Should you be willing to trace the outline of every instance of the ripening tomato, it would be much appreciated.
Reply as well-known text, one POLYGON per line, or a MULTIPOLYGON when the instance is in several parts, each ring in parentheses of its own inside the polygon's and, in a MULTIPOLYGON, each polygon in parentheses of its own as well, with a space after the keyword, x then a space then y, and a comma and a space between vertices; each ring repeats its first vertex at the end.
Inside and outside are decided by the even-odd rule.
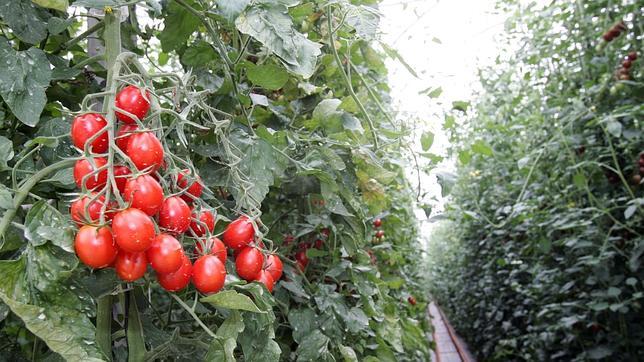
POLYGON ((72 122, 71 129, 71 138, 74 145, 79 149, 84 150, 84 148, 89 139, 98 133, 101 132, 92 142, 88 150, 93 153, 103 153, 107 151, 109 143, 108 138, 108 134, 105 129, 108 124, 102 115, 95 113, 87 113, 75 117, 72 122))
POLYGON ((128 208, 116 214, 113 219, 112 224, 112 228, 115 239, 120 248, 130 252, 142 252, 149 248, 154 240, 155 234, 155 230, 154 223, 150 217, 141 210, 134 208, 128 208))
POLYGON ((413 296, 409 296, 408 299, 409 304, 412 304, 410 305, 415 306, 417 302, 415 297, 413 296))
MULTIPOLYGON (((78 226, 82 226, 84 224, 91 224, 99 222, 102 208, 105 201, 105 196, 103 195, 96 197, 96 193, 92 192, 90 196, 83 196, 71 203, 70 208, 70 214, 72 219, 78 226)), ((113 216, 113 212, 111 212, 115 205, 114 203, 110 203, 106 209, 105 220, 110 221, 113 216)))
POLYGON ((143 175, 127 180, 127 182, 123 194, 123 199, 131 204, 129 206, 140 210, 151 216, 155 215, 159 210, 164 200, 163 190, 159 183, 151 176, 147 175, 143 175))
POLYGON ((309 262, 309 258, 306 254, 306 249, 305 249, 298 251, 295 255, 296 263, 299 270, 304 271, 309 262))
MULTIPOLYGON (((122 89, 116 96, 115 103, 116 107, 137 117, 142 122, 150 107, 150 91, 146 92, 146 96, 137 86, 129 85, 122 89)), ((135 119, 124 113, 116 112, 116 115, 119 120, 125 123, 134 124, 136 123, 135 119)))
POLYGON ((113 238, 112 233, 108 227, 99 227, 86 225, 81 227, 76 235, 74 245, 77 256, 85 265, 95 269, 107 267, 117 258, 118 248, 113 238))
POLYGON ((218 292, 224 285, 226 274, 226 270, 224 265, 220 260, 220 259, 213 255, 204 255, 197 259, 193 266, 193 275, 192 279, 196 289, 205 294, 208 294, 218 292))
POLYGON ((208 239, 201 239, 197 241, 195 245, 195 249, 198 255, 204 255, 209 254, 214 255, 219 258, 221 262, 225 264, 227 256, 227 250, 223 242, 219 239, 215 237, 212 237, 208 239))
POLYGON ((157 273, 157 278, 160 284, 165 290, 173 292, 181 290, 185 288, 189 283, 191 279, 192 275, 192 264, 189 258, 184 254, 182 254, 182 264, 180 268, 176 271, 172 273, 157 273))
POLYGON ((159 226, 175 233, 182 233, 186 231, 190 225, 191 217, 190 219, 191 212, 190 208, 184 200, 177 196, 172 196, 164 200, 159 211, 159 226))
POLYGON ((283 264, 280 258, 276 254, 272 254, 267 257, 265 270, 270 273, 276 283, 281 277, 283 272, 283 264))
POLYGON ((381 227, 382 223, 382 220, 379 218, 378 218, 373 221, 373 225, 376 229, 377 228, 381 227))
POLYGON ((210 210, 202 210, 198 215, 195 213, 192 214, 192 220, 190 224, 191 234, 196 237, 203 236, 207 229, 211 234, 214 230, 215 224, 215 218, 213 214, 210 210), (199 220, 202 224, 198 223, 195 219, 199 220))
POLYGON ((172 236, 168 234, 158 234, 152 244, 146 251, 146 255, 153 269, 160 273, 171 273, 176 271, 182 266, 184 252, 180 242, 172 236))
POLYGON ((156 171, 163 163, 164 152, 162 144, 159 140, 153 133, 148 131, 149 132, 144 132, 132 134, 129 138, 126 153, 130 158, 138 170, 144 170, 151 167, 152 171, 156 171))
POLYGON ((266 270, 261 270, 258 274, 256 278, 254 280, 260 283, 265 285, 265 286, 271 294, 272 293, 275 282, 275 281, 271 273, 266 270))
POLYGON ((134 131, 138 130, 138 125, 134 124, 123 124, 118 130, 115 141, 117 146, 124 152, 127 152, 127 147, 130 137, 134 131))
POLYGON ((384 237, 385 234, 383 230, 378 230, 375 235, 377 237, 375 238, 380 238, 384 237))
POLYGON ((126 184, 130 175, 131 175, 131 171, 127 166, 121 165, 117 165, 113 167, 113 172, 117 186, 117 188, 121 194, 124 192, 126 184))
POLYGON ((235 261, 236 269, 238 276, 248 281, 255 280, 262 268, 264 261, 264 256, 260 250, 254 247, 246 247, 240 251, 235 261))
POLYGON ((93 172, 107 164, 107 159, 102 157, 98 157, 93 160, 96 167, 95 169, 87 159, 81 159, 76 162, 73 171, 74 178, 77 186, 82 189, 83 183, 83 179, 87 190, 92 190, 98 187, 102 187, 106 184, 108 176, 107 169, 103 169, 97 172, 93 172))
POLYGON ((255 238, 255 231, 251 221, 246 216, 242 216, 229 224, 224 231, 222 238, 227 247, 237 250, 242 248, 249 244, 255 238))
POLYGON ((145 252, 134 252, 134 253, 121 250, 117 256, 114 265, 116 272, 120 279, 129 282, 131 282, 143 277, 146 271, 148 262, 145 252))
POLYGON ((185 169, 180 172, 177 176, 177 186, 183 190, 184 188, 186 192, 180 196, 188 203, 191 203, 194 198, 198 198, 202 195, 203 187, 201 183, 201 179, 199 177, 195 178, 191 176, 191 173, 189 169, 185 169), (190 182, 190 185, 187 184, 190 182))

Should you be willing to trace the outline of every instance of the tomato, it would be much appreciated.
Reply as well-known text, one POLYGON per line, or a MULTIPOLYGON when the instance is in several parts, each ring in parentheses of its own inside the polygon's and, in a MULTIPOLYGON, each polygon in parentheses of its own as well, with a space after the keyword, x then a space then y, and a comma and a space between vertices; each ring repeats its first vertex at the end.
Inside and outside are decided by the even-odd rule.
POLYGON ((378 238, 380 238, 384 237, 385 234, 383 230, 378 230, 375 235, 378 238))
POLYGON ((195 245, 195 249, 198 255, 202 255, 209 254, 214 255, 219 258, 221 262, 225 264, 227 257, 227 250, 223 242, 219 239, 215 237, 212 237, 208 239, 201 239, 197 241, 195 245))
POLYGON ((126 153, 130 158, 138 170, 144 170, 150 168, 155 172, 163 163, 164 151, 161 143, 157 137, 151 132, 142 132, 133 134, 129 137, 126 153))
MULTIPOLYGON (((137 86, 129 85, 122 89, 116 96, 115 103, 116 107, 137 117, 141 122, 147 113, 150 107, 149 98, 150 100, 150 92, 146 92, 147 98, 142 92, 137 86)), ((116 117, 125 123, 133 124, 136 123, 135 119, 124 113, 116 112, 116 117)))
POLYGON ((74 245, 77 256, 85 265, 95 269, 107 267, 117 258, 118 248, 113 238, 112 233, 108 227, 99 227, 87 225, 80 228, 76 235, 74 245))
POLYGON ((287 246, 291 244, 295 239, 294 235, 288 234, 284 236, 284 246, 287 246))
POLYGON ((126 166, 122 165, 118 165, 113 168, 113 172, 117 186, 118 189, 121 194, 124 192, 126 184, 128 180, 129 175, 131 175, 131 170, 126 166))
POLYGON ((409 296, 408 299, 409 304, 412 304, 410 305, 415 306, 417 302, 414 296, 409 296))
POLYGON ((378 218, 373 221, 373 225, 376 229, 377 228, 381 227, 382 223, 382 220, 379 218, 378 218))
POLYGON ((298 251, 295 255, 296 262, 299 270, 304 271, 309 262, 309 260, 306 254, 306 249, 298 251))
POLYGON ((105 153, 108 149, 109 143, 108 138, 108 134, 105 129, 107 123, 102 115, 95 113, 88 113, 74 117, 71 126, 71 138, 74 145, 83 151, 88 140, 99 132, 101 132, 92 142, 89 148, 89 151, 95 153, 105 153))
POLYGON ((240 251, 235 261, 236 269, 238 276, 248 281, 255 280, 262 269, 264 261, 264 256, 260 250, 254 247, 246 247, 240 251))
POLYGON ((181 188, 182 190, 185 189, 185 193, 180 196, 188 203, 191 203, 194 198, 198 198, 202 195, 203 187, 201 183, 201 179, 197 176, 196 180, 190 176, 190 170, 186 169, 180 172, 177 177, 177 186, 181 188), (187 184, 191 181, 190 185, 187 184))
POLYGON ((159 211, 159 226, 172 232, 177 233, 183 233, 188 229, 191 219, 190 217, 191 213, 190 207, 178 196, 172 196, 164 200, 159 211))
POLYGON ((636 51, 632 51, 628 53, 627 58, 632 61, 635 61, 638 57, 638 55, 636 51))
POLYGON ((330 229, 326 228, 324 228, 321 230, 321 234, 326 238, 328 238, 330 235, 330 229))
POLYGON ((627 59, 622 62, 622 67, 626 69, 629 69, 632 65, 632 61, 628 59, 627 59))
POLYGON ((272 254, 267 257, 265 270, 270 273, 276 283, 281 277, 283 272, 283 264, 280 258, 276 254, 272 254))
POLYGON ((121 250, 118 254, 114 266, 118 277, 124 281, 131 282, 143 277, 146 271, 148 262, 145 252, 134 252, 134 253, 121 250))
POLYGON ((103 169, 98 172, 93 172, 97 169, 101 168, 107 164, 107 158, 98 157, 93 159, 96 168, 92 167, 92 164, 86 159, 81 159, 76 162, 73 171, 73 175, 77 186, 82 189, 83 187, 83 180, 85 177, 84 184, 89 191, 99 187, 103 187, 107 183, 108 174, 107 169, 103 169))
POLYGON ((202 210, 198 215, 195 213, 192 214, 192 219, 198 219, 198 220, 205 225, 201 225, 194 220, 191 221, 190 225, 191 233, 196 237, 203 236, 207 229, 211 234, 214 230, 215 224, 215 218, 213 214, 210 210, 202 210))
MULTIPOLYGON (((98 223, 100 220, 100 216, 103 205, 105 201, 105 195, 95 198, 96 193, 91 193, 91 196, 83 196, 71 203, 70 208, 70 212, 72 219, 78 226, 82 226, 84 224, 98 223)), ((113 217, 113 212, 109 211, 116 205, 109 205, 106 209, 105 219, 108 221, 113 217)))
POLYGON ((251 221, 246 216, 242 216, 229 224, 224 231, 223 236, 222 234, 223 241, 228 247, 236 250, 242 248, 250 243, 255 238, 255 231, 251 221))
POLYGON ((131 136, 134 131, 138 130, 138 125, 134 124, 125 124, 119 128, 117 133, 115 142, 118 147, 124 152, 126 152, 128 143, 131 136))
POLYGON ((196 289, 205 294, 208 294, 218 292, 224 285, 226 274, 226 270, 224 265, 220 260, 220 259, 213 255, 204 255, 197 259, 193 267, 193 275, 192 279, 196 289))
POLYGON ((184 252, 181 243, 171 235, 167 234, 158 234, 152 244, 146 251, 147 258, 151 264, 153 269, 160 273, 171 273, 176 271, 182 266, 184 252))
POLYGON ((112 224, 112 228, 115 239, 120 248, 130 252, 143 252, 151 245, 154 240, 155 234, 155 230, 154 223, 150 217, 141 210, 134 208, 128 208, 116 214, 113 219, 112 224))
POLYGON ((267 288, 270 293, 272 293, 275 282, 273 277, 270 272, 269 272, 265 270, 261 270, 258 274, 257 276, 254 280, 262 284, 267 288))
POLYGON ((176 271, 172 273, 157 273, 157 278, 160 284, 165 290, 173 292, 181 290, 185 288, 191 280, 193 268, 189 258, 184 254, 182 254, 182 263, 180 268, 176 271))
POLYGON ((323 247, 324 243, 325 242, 321 239, 316 239, 314 243, 314 247, 317 249, 321 249, 323 247))
POLYGON ((130 207, 132 207, 140 210, 151 216, 155 215, 159 210, 164 200, 163 190, 159 183, 151 176, 147 175, 142 175, 135 178, 127 180, 123 195, 124 200, 130 203, 130 207))

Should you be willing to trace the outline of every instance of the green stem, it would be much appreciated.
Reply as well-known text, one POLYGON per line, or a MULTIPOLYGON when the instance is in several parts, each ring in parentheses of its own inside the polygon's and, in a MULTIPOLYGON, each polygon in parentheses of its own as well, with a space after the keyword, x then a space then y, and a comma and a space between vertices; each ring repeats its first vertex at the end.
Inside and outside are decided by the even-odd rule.
POLYGON ((173 293, 170 293, 170 296, 189 313, 192 317, 211 337, 216 338, 216 334, 205 325, 201 320, 195 313, 194 310, 187 305, 177 296, 173 293))
POLYGON ((104 59, 104 55, 100 54, 99 54, 86 59, 72 66, 72 68, 77 69, 81 69, 85 67, 87 65, 100 61, 104 59))
MULTIPOLYGON (((68 41, 60 45, 53 53, 57 53, 64 49, 68 49, 80 41, 86 38, 102 28, 106 25, 105 22, 99 22, 92 26, 82 33, 68 41)), ((109 14, 106 14, 106 18, 107 18, 109 14)))
POLYGON ((106 356, 111 360, 111 343, 112 345, 111 334, 112 308, 112 295, 106 295, 99 298, 97 302, 97 311, 96 334, 96 338, 97 344, 106 356))
POLYGON ((135 295, 135 291, 130 291, 129 296, 128 325, 126 333, 128 349, 128 362, 144 361, 145 354, 146 352, 142 325, 137 306, 135 295))

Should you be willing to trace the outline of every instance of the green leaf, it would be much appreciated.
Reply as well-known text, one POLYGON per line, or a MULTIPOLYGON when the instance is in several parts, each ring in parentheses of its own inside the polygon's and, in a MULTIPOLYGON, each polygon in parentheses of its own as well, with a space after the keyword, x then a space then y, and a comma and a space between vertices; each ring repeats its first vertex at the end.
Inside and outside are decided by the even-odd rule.
POLYGON ((12 191, 5 186, 1 184, 0 185, 0 209, 5 209, 5 210, 9 209, 13 207, 13 196, 12 191))
POLYGON ((233 22, 237 17, 247 6, 250 2, 250 0, 214 0, 217 5, 216 9, 218 13, 231 22, 233 22))
POLYGON ((339 348, 341 354, 345 362, 358 362, 358 359, 356 353, 353 348, 352 348, 348 346, 340 345, 339 348))
POLYGON ((296 342, 301 343, 303 338, 318 328, 317 322, 316 321, 318 317, 312 309, 306 309, 291 309, 288 314, 288 321, 293 331, 292 334, 293 338, 296 342))
POLYGON ((56 10, 63 11, 61 12, 66 12, 69 5, 68 0, 32 0, 33 2, 42 7, 49 8, 56 10))
POLYGON ((487 156, 491 156, 493 155, 493 151, 485 142, 481 140, 477 140, 471 147, 472 152, 480 154, 487 156))
POLYGON ((310 361, 322 359, 329 353, 328 346, 330 339, 318 330, 314 330, 303 338, 296 351, 297 361, 310 361))
POLYGON ((610 120, 612 121, 607 122, 606 128, 609 133, 615 137, 620 137, 622 133, 623 126, 622 126, 621 122, 613 120, 610 120))
POLYGON ((248 70, 247 74, 248 78, 252 83, 269 90, 277 90, 282 88, 288 80, 289 76, 283 67, 272 64, 262 64, 264 65, 251 66, 248 70))
MULTIPOLYGON (((31 44, 36 44, 42 41, 47 35, 47 22, 50 15, 43 9, 38 8, 29 0, 13 0, 9 1, 4 1, 0 2, 0 16, 7 24, 15 35, 22 41, 31 44)), ((6 60, 2 60, 3 68, 3 72, 10 71, 6 65, 6 60)))
POLYGON ((11 110, 22 123, 34 127, 38 122, 42 111, 46 103, 45 89, 49 84, 51 73, 48 60, 42 50, 35 48, 31 48, 26 51, 16 52, 10 47, 5 38, 0 37, 0 64, 3 64, 3 70, 0 74, 0 93, 11 110))
POLYGON ((208 303, 216 307, 238 310, 244 310, 257 313, 266 313, 258 308, 248 296, 232 290, 225 290, 200 299, 201 303, 208 303))
POLYGON ((458 158, 460 162, 464 165, 468 165, 471 160, 471 155, 469 151, 465 150, 458 152, 458 158))
POLYGON ((440 87, 431 88, 431 87, 419 92, 419 94, 425 94, 431 98, 435 98, 439 97, 442 93, 443 92, 442 87, 438 86, 440 87))
POLYGON ((163 53, 168 53, 174 50, 180 49, 181 47, 185 46, 191 34, 199 28, 200 20, 175 2, 170 2, 167 8, 167 13, 164 19, 164 28, 158 37, 161 43, 163 53))
POLYGON ((11 160, 14 157, 13 144, 10 140, 3 136, 0 136, 0 170, 9 168, 7 162, 11 160))
POLYGON ((217 336, 223 339, 227 339, 231 338, 236 341, 238 334, 242 332, 245 327, 241 315, 237 310, 233 310, 228 317, 220 326, 217 331, 217 336))
POLYGON ((251 36, 261 43, 281 60, 288 70, 305 78, 309 78, 314 72, 321 46, 320 44, 308 40, 305 36, 294 29, 290 18, 287 14, 287 8, 283 6, 272 6, 270 7, 252 7, 247 9, 239 15, 235 22, 237 29, 241 32, 251 36))
POLYGON ((209 349, 207 353, 204 358, 205 361, 214 362, 232 362, 236 361, 234 354, 234 350, 237 344, 235 339, 231 338, 221 339, 216 337, 211 344, 209 349))
POLYGON ((434 141, 434 133, 430 131, 425 131, 421 136, 421 144, 423 151, 428 151, 431 147, 434 141))
POLYGON ((630 205, 625 209, 624 214, 625 219, 629 219, 634 215, 637 210, 637 205, 633 204, 634 205, 630 205))
POLYGON ((374 40, 376 37, 380 18, 380 14, 374 8, 363 5, 353 5, 347 2, 341 4, 344 14, 343 16, 345 23, 355 29, 357 35, 361 38, 367 40, 374 40))
POLYGON ((454 110, 458 110, 463 112, 466 113, 468 108, 470 104, 469 102, 461 101, 455 101, 453 102, 452 103, 452 107, 454 110))
POLYGON ((188 66, 197 67, 202 66, 218 58, 217 54, 214 50, 210 44, 202 40, 200 40, 191 44, 185 51, 182 55, 181 58, 182 63, 188 66))
POLYGON ((31 207, 25 219, 25 237, 32 245, 36 246, 43 245, 49 240, 55 245, 70 253, 74 253, 73 240, 73 228, 67 219, 56 209, 43 200, 36 203, 31 207))
POLYGON ((455 126, 456 122, 455 117, 450 115, 448 115, 445 117, 445 121, 443 125, 443 129, 451 129, 455 126))
POLYGON ((414 76, 414 77, 419 78, 418 74, 416 72, 405 60, 399 53, 396 49, 393 48, 382 42, 380 42, 381 45, 385 51, 386 54, 391 58, 395 60, 397 60, 406 68, 408 72, 414 76))
POLYGON ((437 180, 438 182, 441 187, 441 194, 444 198, 445 197, 450 193, 453 186, 456 180, 456 176, 452 173, 448 172, 439 172, 436 174, 437 180))

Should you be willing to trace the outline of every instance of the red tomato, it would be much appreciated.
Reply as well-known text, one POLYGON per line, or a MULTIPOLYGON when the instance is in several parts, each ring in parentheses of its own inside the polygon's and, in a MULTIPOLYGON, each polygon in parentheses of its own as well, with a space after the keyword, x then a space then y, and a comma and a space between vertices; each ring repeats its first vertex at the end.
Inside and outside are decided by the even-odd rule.
POLYGON ((160 273, 172 273, 178 270, 182 266, 184 252, 180 242, 169 234, 158 234, 152 244, 146 251, 147 258, 150 262, 153 269, 160 273))
POLYGON ((378 238, 380 238, 384 237, 385 234, 383 230, 378 230, 375 235, 378 238))
POLYGON ((138 126, 135 124, 125 124, 119 128, 116 137, 116 141, 115 139, 116 144, 123 152, 127 152, 127 147, 130 137, 134 131, 138 130, 138 126))
POLYGON ((222 234, 223 241, 228 247, 236 250, 244 247, 250 243, 255 237, 255 231, 251 221, 246 216, 242 216, 229 224, 224 231, 223 236, 222 234))
POLYGON ((296 262, 299 270, 304 271, 309 262, 309 260, 306 254, 306 249, 298 251, 295 255, 296 262))
POLYGON ((121 250, 119 252, 114 265, 116 272, 120 279, 130 282, 134 281, 144 276, 147 268, 148 261, 145 253, 143 252, 134 253, 121 250))
POLYGON ((638 55, 636 51, 632 51, 628 53, 627 58, 632 61, 635 61, 638 57, 638 55))
POLYGON ((227 250, 225 246, 221 240, 215 237, 212 237, 208 239, 201 239, 196 242, 195 247, 196 251, 198 255, 204 255, 209 254, 217 256, 221 262, 225 264, 227 256, 227 250))
POLYGON ((95 153, 104 153, 107 151, 109 143, 108 138, 108 134, 105 129, 107 123, 102 115, 95 113, 88 113, 74 117, 71 128, 71 138, 74 145, 83 151, 88 140, 93 136, 100 132, 102 132, 92 142, 89 151, 95 153))
POLYGON ((409 296, 408 299, 409 304, 413 305, 412 306, 416 305, 417 302, 414 296, 409 296))
POLYGON ((162 144, 156 136, 151 132, 143 132, 133 134, 129 137, 126 153, 130 158, 138 170, 144 170, 151 167, 152 171, 156 171, 163 163, 164 152, 162 144))
POLYGON ((270 273, 276 283, 281 277, 283 272, 283 264, 280 258, 276 254, 272 254, 267 257, 265 270, 270 273))
POLYGON ((275 282, 273 277, 269 271, 265 270, 261 270, 260 272, 254 280, 265 285, 265 286, 271 294, 272 293, 275 282))
POLYGON ((193 284, 195 285, 196 289, 205 294, 209 294, 217 292, 224 286, 226 275, 226 270, 224 265, 220 260, 220 259, 213 255, 204 255, 197 259, 193 267, 193 284))
POLYGON ((373 221, 373 225, 376 229, 377 228, 381 227, 382 223, 382 220, 379 218, 378 218, 373 221))
POLYGON ((113 219, 112 223, 112 227, 115 239, 120 248, 130 252, 142 252, 149 248, 154 240, 155 234, 155 230, 154 223, 150 217, 141 210, 134 208, 128 208, 116 214, 113 219))
POLYGON ((128 180, 129 175, 131 175, 131 171, 130 170, 127 166, 122 165, 118 165, 113 168, 113 172, 117 186, 118 189, 121 194, 124 192, 126 184, 128 180))
POLYGON ((160 284, 165 290, 173 292, 181 290, 185 288, 188 284, 192 276, 192 265, 189 258, 184 254, 182 254, 182 264, 180 268, 176 271, 172 273, 168 273, 164 274, 161 273, 157 273, 157 278, 160 284))
POLYGON ((211 234, 214 230, 215 224, 215 218, 213 214, 210 210, 202 210, 198 216, 194 212, 191 219, 197 219, 202 222, 204 225, 199 224, 194 220, 191 221, 190 225, 191 233, 196 237, 202 236, 205 234, 207 229, 211 234))
POLYGON ((103 268, 109 266, 115 259, 118 252, 118 248, 113 238, 112 233, 108 227, 99 227, 87 225, 80 228, 76 236, 74 245, 77 256, 84 264, 92 268, 103 268))
MULTIPOLYGON (((137 86, 129 85, 122 89, 116 96, 115 103, 116 107, 137 117, 141 122, 150 108, 149 98, 150 100, 150 92, 145 93, 148 96, 144 96, 142 92, 137 86)), ((119 120, 130 124, 136 123, 135 119, 123 113, 116 112, 116 115, 119 120)))
POLYGON ((130 203, 130 207, 132 207, 140 210, 151 216, 155 215, 159 210, 164 200, 163 190, 159 183, 151 176, 147 175, 142 175, 135 178, 127 180, 123 195, 124 200, 130 203))
POLYGON ((325 242, 321 239, 317 239, 316 241, 315 239, 314 247, 317 249, 321 249, 323 247, 324 243, 325 242))
POLYGON ((190 217, 191 212, 189 206, 179 196, 172 196, 164 200, 159 211, 159 226, 175 233, 183 233, 188 229, 191 220, 190 217))
POLYGON ((201 183, 201 179, 199 177, 195 178, 191 176, 190 177, 191 173, 189 169, 185 169, 180 172, 177 177, 177 186, 182 189, 185 189, 185 194, 180 195, 187 203, 191 203, 194 198, 199 198, 203 191, 203 187, 201 183), (190 185, 187 184, 190 182, 190 185))
POLYGON ((98 157, 93 159, 97 169, 95 169, 87 159, 81 159, 76 162, 73 171, 74 178, 77 186, 82 189, 83 183, 83 179, 85 178, 84 184, 89 191, 98 187, 102 187, 106 184, 108 175, 107 169, 103 169, 98 172, 93 172, 107 164, 107 158, 98 157))
POLYGON ((264 256, 260 250, 254 247, 246 247, 239 252, 239 254, 236 258, 235 262, 237 274, 242 278, 248 281, 255 280, 262 269, 264 261, 264 256))
POLYGON ((325 236, 324 237, 328 238, 330 234, 330 229, 326 228, 324 228, 321 230, 321 234, 325 236))
MULTIPOLYGON (((70 213, 73 221, 79 226, 86 224, 98 223, 100 220, 100 214, 106 197, 102 195, 92 201, 96 194, 92 192, 90 196, 83 196, 71 203, 70 209, 70 213)), ((109 211, 115 206, 110 204, 106 209, 105 219, 109 221, 113 218, 113 213, 109 211)))

